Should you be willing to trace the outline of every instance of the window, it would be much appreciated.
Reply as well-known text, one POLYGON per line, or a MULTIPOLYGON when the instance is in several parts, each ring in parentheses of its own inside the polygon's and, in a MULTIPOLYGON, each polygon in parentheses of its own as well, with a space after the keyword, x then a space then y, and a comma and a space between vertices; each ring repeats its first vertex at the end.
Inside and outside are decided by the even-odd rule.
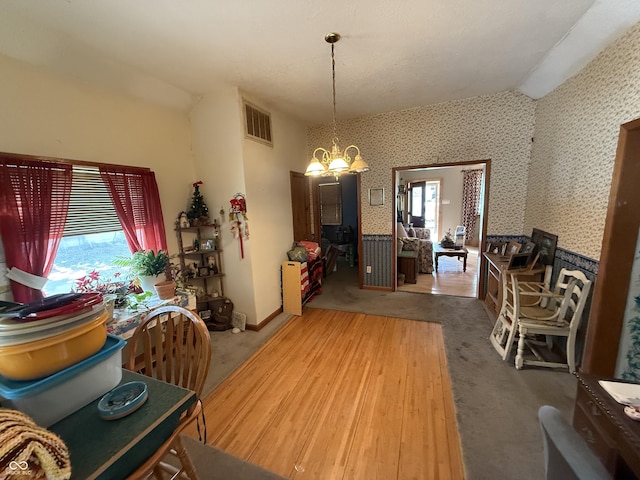
MULTIPOLYGON (((159 195, 154 173, 148 169, 104 164, 90 166, 85 162, 75 164, 69 161, 14 154, 0 154, 0 214, 3 220, 0 224, 3 239, 7 266, 26 272, 51 278, 54 265, 57 265, 53 283, 45 287, 45 294, 70 290, 75 280, 95 269, 108 268, 115 256, 126 255, 138 250, 166 250, 166 240, 159 195), (63 249, 58 257, 59 246, 64 238, 63 249), (67 281, 63 286, 56 280, 67 281), (64 257, 69 251, 71 259, 64 257)), ((16 281, 10 284, 15 301, 28 302, 42 298, 42 293, 16 281)))
POLYGON ((114 258, 121 256, 130 256, 131 253, 108 191, 97 167, 74 166, 71 195, 68 214, 63 237, 60 243, 49 279, 44 288, 45 293, 49 295, 68 292, 75 286, 76 280, 95 270, 99 272, 103 280, 112 277, 119 269, 111 265, 114 258))
POLYGON ((333 183, 319 184, 320 216, 322 225, 342 225, 342 193, 341 184, 337 182, 333 183))

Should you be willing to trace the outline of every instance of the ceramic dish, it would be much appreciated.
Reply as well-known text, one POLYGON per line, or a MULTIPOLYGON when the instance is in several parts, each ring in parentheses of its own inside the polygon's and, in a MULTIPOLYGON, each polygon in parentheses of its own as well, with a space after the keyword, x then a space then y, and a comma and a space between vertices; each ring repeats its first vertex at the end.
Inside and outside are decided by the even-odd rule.
POLYGON ((630 418, 636 421, 640 421, 640 411, 636 410, 640 407, 626 406, 625 405, 624 410, 625 414, 630 418))
POLYGON ((147 386, 144 382, 138 381, 133 381, 121 385, 110 391, 101 398, 97 406, 100 417, 105 420, 115 420, 126 416, 134 412, 142 406, 146 401, 148 397, 148 391, 147 386))

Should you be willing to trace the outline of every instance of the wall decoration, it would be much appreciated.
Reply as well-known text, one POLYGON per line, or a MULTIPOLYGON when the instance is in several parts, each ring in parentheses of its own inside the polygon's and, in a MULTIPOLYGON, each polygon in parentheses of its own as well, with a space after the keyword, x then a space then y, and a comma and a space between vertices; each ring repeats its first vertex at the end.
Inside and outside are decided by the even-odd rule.
POLYGON ((377 188, 373 189, 369 189, 369 202, 371 206, 375 206, 384 205, 384 188, 377 188))
POLYGON ((241 257, 244 258, 244 253, 243 238, 248 241, 249 237, 249 231, 246 202, 244 194, 240 193, 236 193, 230 201, 230 206, 229 219, 231 223, 231 231, 235 238, 239 240, 241 257))

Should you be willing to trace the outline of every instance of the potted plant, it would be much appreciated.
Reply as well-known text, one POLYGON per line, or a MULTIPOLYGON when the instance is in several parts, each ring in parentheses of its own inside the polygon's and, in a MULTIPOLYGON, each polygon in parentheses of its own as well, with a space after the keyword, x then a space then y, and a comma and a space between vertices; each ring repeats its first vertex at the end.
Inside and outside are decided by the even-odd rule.
POLYGON ((116 265, 130 268, 132 274, 138 278, 144 291, 154 291, 154 285, 159 282, 166 279, 166 273, 169 263, 169 256, 166 251, 160 250, 156 252, 152 250, 141 250, 136 252, 130 257, 117 257, 115 261, 116 265))

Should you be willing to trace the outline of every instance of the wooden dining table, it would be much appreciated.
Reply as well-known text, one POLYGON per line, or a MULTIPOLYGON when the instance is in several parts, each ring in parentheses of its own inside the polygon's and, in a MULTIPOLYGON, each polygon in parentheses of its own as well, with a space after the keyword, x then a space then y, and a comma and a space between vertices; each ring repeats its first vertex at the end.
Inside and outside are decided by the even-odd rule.
POLYGON ((48 428, 60 436, 68 448, 70 453, 72 475, 70 480, 89 480, 93 479, 114 480, 124 479, 156 451, 175 429, 183 412, 196 402, 196 392, 123 369, 121 384, 133 381, 144 381, 148 388, 148 399, 141 407, 129 415, 116 420, 103 420, 99 415, 97 407, 99 398, 48 428))

